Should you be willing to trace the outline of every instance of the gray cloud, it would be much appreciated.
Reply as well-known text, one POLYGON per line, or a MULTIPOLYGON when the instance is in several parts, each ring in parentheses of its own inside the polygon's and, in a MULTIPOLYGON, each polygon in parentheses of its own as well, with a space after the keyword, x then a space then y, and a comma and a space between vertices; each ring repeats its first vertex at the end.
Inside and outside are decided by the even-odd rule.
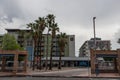
MULTIPOLYGON (((50 13, 51 13, 55 14, 56 18, 56 20, 58 23, 61 30, 61 31, 65 32, 69 34, 75 34, 76 36, 76 44, 80 44, 78 45, 76 45, 76 51, 78 51, 78 50, 81 45, 86 39, 91 39, 89 38, 93 36, 92 27, 92 19, 95 15, 97 17, 96 20, 96 29, 98 37, 102 37, 104 39, 111 39, 113 44, 115 43, 116 38, 115 38, 116 36, 119 37, 119 33, 118 29, 120 29, 120 22, 119 24, 120 18, 120 9, 119 11, 120 5, 120 0, 0 0, 0 15, 1 23, 5 21, 7 25, 4 24, 4 26, 8 27, 15 26, 13 27, 18 27, 22 25, 24 25, 36 19, 40 16, 45 16, 50 13), (116 35, 115 32, 118 32, 116 35), (115 26, 118 25, 117 27, 115 26), (108 31, 105 31, 106 30, 108 31)), ((113 45, 113 47, 117 47, 115 46, 113 45)))
MULTIPOLYGON (((90 26, 90 25, 92 21, 92 17, 95 16, 98 18, 100 23, 98 24, 107 23, 105 24, 112 22, 116 19, 115 16, 116 15, 119 13, 120 13, 119 9, 120 5, 120 1, 118 0, 88 0, 90 1, 86 0, 61 0, 57 1, 59 0, 54 0, 50 2, 51 6, 49 9, 52 9, 56 14, 58 16, 62 19, 60 20, 64 19, 64 24, 73 23, 80 24, 87 27, 90 26), (112 19, 113 17, 113 21, 112 19)), ((116 17, 118 17, 117 15, 116 17)))
POLYGON ((1 16, 0 17, 5 16, 7 16, 6 20, 10 21, 11 23, 13 17, 14 18, 23 18, 23 14, 20 8, 20 6, 18 6, 18 4, 16 0, 0 0, 0 4, 1 8, 2 9, 4 14, 1 14, 0 12, 1 16))
POLYGON ((26 18, 28 17, 34 19, 39 16, 42 16, 48 13, 54 13, 57 17, 58 21, 62 24, 67 24, 65 25, 72 24, 78 24, 83 26, 84 28, 86 25, 87 29, 92 23, 92 17, 95 16, 96 16, 98 21, 98 25, 104 25, 109 23, 110 24, 111 24, 119 20, 120 20, 120 18, 118 14, 120 13, 119 9, 120 5, 120 0, 87 0, 54 0, 51 1, 47 0, 30 0, 32 1, 26 0, 22 0, 18 1, 14 0, 1 0, 0 3, 1 7, 3 8, 4 12, 8 17, 9 21, 11 21, 13 17, 20 18, 26 18))

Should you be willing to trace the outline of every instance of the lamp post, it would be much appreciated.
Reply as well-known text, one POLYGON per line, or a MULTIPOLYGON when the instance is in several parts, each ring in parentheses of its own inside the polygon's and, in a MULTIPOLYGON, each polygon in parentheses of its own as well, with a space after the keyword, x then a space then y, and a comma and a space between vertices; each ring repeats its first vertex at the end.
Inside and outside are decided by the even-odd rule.
POLYGON ((93 17, 93 24, 94 36, 94 49, 96 49, 96 37, 95 26, 95 21, 96 17, 93 17))
MULTIPOLYGON (((96 38, 95 25, 95 21, 96 17, 93 17, 93 24, 94 36, 94 51, 96 54, 96 38)), ((96 57, 95 58, 95 69, 96 77, 98 74, 98 61, 96 57)))
MULTIPOLYGON (((96 17, 93 17, 93 26, 94 38, 94 50, 96 50, 96 38, 95 25, 95 21, 96 17)), ((90 54, 88 57, 88 76, 90 76, 89 67, 89 66, 90 54)), ((89 47, 89 43, 87 41, 87 43, 89 47)))

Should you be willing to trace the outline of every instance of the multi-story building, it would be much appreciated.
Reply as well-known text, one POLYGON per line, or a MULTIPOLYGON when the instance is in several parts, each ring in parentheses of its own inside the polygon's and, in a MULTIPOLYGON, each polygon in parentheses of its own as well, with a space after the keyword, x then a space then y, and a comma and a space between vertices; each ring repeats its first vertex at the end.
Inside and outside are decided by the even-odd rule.
POLYGON ((96 38, 95 42, 96 40, 96 44, 95 46, 94 39, 95 38, 91 38, 90 40, 85 41, 81 47, 80 46, 79 52, 79 56, 86 57, 90 57, 90 49, 103 50, 110 50, 111 49, 111 45, 110 40, 101 40, 101 38, 96 38))
MULTIPOLYGON (((52 56, 55 57, 59 57, 60 51, 59 47, 57 41, 58 43, 58 37, 57 36, 52 40, 54 41, 51 41, 52 39, 51 35, 43 34, 41 42, 42 42, 40 46, 37 47, 41 47, 41 55, 42 57, 46 57, 46 53, 48 53, 48 58, 50 55, 51 51, 51 42, 53 42, 53 46, 52 47, 53 47, 52 56), (48 36, 48 40, 47 38, 48 36)), ((30 30, 26 30, 16 29, 6 29, 8 32, 10 34, 14 36, 15 36, 15 37, 17 41, 20 45, 20 46, 26 48, 24 49, 28 50, 29 55, 28 56, 29 60, 32 60, 33 58, 33 40, 30 38, 25 39, 24 40, 23 35, 19 35, 19 31, 24 31, 28 33, 29 31, 30 33, 30 30)), ((73 35, 66 35, 68 36, 67 39, 67 44, 65 48, 64 54, 61 55, 64 57, 75 57, 75 36, 73 35)), ((39 55, 40 50, 37 50, 35 55, 39 54, 37 55, 39 55)))
POLYGON ((28 33, 31 31, 28 29, 6 29, 8 33, 8 34, 13 35, 21 47, 22 47, 26 50, 27 50, 29 54, 28 55, 28 60, 31 60, 32 59, 31 55, 32 57, 33 49, 33 44, 31 43, 33 43, 31 38, 25 38, 24 36, 26 31, 28 33), (22 31, 22 32, 21 33, 21 31, 22 31))
POLYGON ((23 30, 25 29, 20 30, 22 29, 6 29, 9 34, 14 36, 19 44, 20 44, 21 47, 32 46, 33 44, 32 45, 32 40, 30 37, 28 38, 23 37, 25 36, 25 33, 29 33, 31 31, 28 29, 23 30), (22 32, 21 33, 21 31, 22 31, 22 32))
MULTIPOLYGON (((87 67, 90 66, 89 63, 89 59, 86 57, 75 57, 75 35, 67 35, 67 45, 66 45, 64 54, 62 54, 62 59, 61 57, 62 62, 62 66, 83 66, 87 67)), ((40 45, 37 47, 41 47, 41 53, 42 59, 42 63, 45 64, 46 58, 46 54, 48 54, 48 60, 50 60, 51 47, 51 43, 52 41, 53 43, 53 49, 52 53, 54 66, 56 64, 58 65, 60 51, 57 41, 58 43, 58 37, 56 36, 53 40, 53 42, 52 39, 52 38, 50 34, 49 35, 45 34, 43 34, 41 42, 42 42, 41 45, 40 45)), ((34 46, 32 38, 28 38, 26 40, 26 38, 24 39, 22 35, 19 34, 19 31, 24 31, 28 33, 29 32, 31 31, 29 30, 13 29, 5 29, 7 30, 9 34, 14 35, 17 41, 20 45, 21 47, 25 47, 25 48, 28 52, 29 53, 28 56, 29 59, 27 60, 31 60, 29 61, 33 60, 33 56, 34 56, 33 52, 34 50, 33 46, 34 46)), ((38 54, 40 56, 39 54, 40 50, 39 50, 37 51, 36 51, 35 56, 38 54)), ((38 49, 34 49, 36 50, 37 50, 38 49)), ((49 62, 48 63, 49 65, 49 62)))
MULTIPOLYGON (((61 55, 64 57, 75 57, 75 36, 73 35, 67 35, 67 45, 66 43, 64 54, 61 55)), ((51 35, 48 35, 48 43, 47 40, 47 36, 45 33, 43 36, 43 44, 42 42, 43 46, 42 46, 44 50, 44 52, 45 54, 47 50, 48 50, 48 54, 50 54, 51 50, 51 44, 52 40, 51 42, 52 38, 51 35), (47 49, 47 48, 48 48, 48 49, 47 49)), ((54 58, 55 57, 59 57, 60 51, 58 43, 58 37, 56 36, 53 40, 53 44, 52 48, 53 46, 53 52, 52 50, 53 53, 54 58)))

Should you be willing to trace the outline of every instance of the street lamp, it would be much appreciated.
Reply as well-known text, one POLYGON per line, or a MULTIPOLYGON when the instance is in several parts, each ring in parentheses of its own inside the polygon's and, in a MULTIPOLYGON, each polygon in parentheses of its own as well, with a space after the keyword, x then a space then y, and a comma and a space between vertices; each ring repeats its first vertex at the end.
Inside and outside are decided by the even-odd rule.
MULTIPOLYGON (((94 36, 94 52, 96 52, 96 38, 95 25, 95 21, 96 17, 93 17, 93 24, 94 36)), ((95 69, 96 77, 98 74, 98 61, 96 57, 95 58, 95 69)))
MULTIPOLYGON (((96 17, 93 17, 93 26, 94 38, 94 50, 96 50, 96 38, 95 25, 95 21, 96 17)), ((89 66, 90 54, 88 57, 88 76, 90 76, 89 71, 89 66)), ((87 43, 89 47, 89 43, 87 41, 87 43)))
POLYGON ((95 21, 96 17, 93 17, 93 24, 94 36, 94 49, 96 49, 96 37, 95 26, 95 21))

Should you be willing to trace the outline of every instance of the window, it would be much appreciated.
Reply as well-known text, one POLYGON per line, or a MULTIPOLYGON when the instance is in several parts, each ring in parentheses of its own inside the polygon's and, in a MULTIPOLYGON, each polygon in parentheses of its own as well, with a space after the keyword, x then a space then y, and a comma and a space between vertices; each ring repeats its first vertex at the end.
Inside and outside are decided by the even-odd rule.
POLYGON ((74 41, 74 40, 73 36, 71 39, 70 37, 70 41, 74 41))
POLYGON ((32 46, 32 41, 28 40, 27 42, 27 46, 32 46))

